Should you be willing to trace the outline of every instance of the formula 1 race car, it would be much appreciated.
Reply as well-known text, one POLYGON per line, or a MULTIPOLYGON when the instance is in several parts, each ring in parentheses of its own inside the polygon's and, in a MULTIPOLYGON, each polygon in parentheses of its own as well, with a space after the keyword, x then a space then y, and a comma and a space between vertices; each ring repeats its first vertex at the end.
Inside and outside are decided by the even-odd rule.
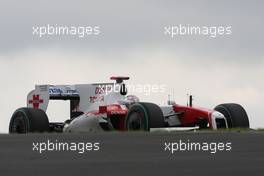
POLYGON ((133 131, 138 130, 149 131, 153 129, 174 128, 198 128, 202 129, 239 128, 249 128, 249 120, 246 112, 241 105, 232 103, 226 104, 221 104, 215 107, 214 110, 202 108, 193 107, 192 102, 192 96, 190 96, 189 104, 184 106, 171 102, 164 106, 159 106, 153 103, 144 102, 140 102, 136 96, 131 95, 127 95, 127 88, 123 80, 129 80, 129 77, 111 77, 110 79, 115 81, 115 83, 75 84, 77 85, 36 85, 34 90, 30 91, 27 97, 27 107, 17 109, 13 114, 10 121, 9 128, 9 133, 49 132, 87 132, 115 130, 122 131, 133 131), (70 101, 70 117, 64 122, 49 122, 46 112, 50 100, 66 100, 70 101))

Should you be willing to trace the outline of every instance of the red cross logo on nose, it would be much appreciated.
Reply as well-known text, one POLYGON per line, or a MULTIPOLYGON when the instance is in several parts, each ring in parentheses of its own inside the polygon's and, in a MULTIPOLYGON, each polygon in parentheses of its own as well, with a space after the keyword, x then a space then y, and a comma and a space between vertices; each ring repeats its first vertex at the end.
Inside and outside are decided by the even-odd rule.
POLYGON ((39 107, 39 103, 40 104, 44 102, 42 98, 41 100, 39 95, 33 95, 33 99, 31 100, 29 100, 29 104, 33 104, 33 108, 36 109, 40 108, 39 107))

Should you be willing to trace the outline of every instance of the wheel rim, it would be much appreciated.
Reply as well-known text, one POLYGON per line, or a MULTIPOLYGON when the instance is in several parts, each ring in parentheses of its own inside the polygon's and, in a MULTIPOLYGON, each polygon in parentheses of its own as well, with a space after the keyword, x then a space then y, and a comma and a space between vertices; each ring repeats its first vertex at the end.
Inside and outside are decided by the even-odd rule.
POLYGON ((144 126, 145 126, 144 122, 143 118, 144 120, 144 114, 143 114, 139 112, 134 112, 132 113, 131 113, 128 120, 128 125, 127 123, 128 130, 132 131, 143 130, 144 130, 144 126))

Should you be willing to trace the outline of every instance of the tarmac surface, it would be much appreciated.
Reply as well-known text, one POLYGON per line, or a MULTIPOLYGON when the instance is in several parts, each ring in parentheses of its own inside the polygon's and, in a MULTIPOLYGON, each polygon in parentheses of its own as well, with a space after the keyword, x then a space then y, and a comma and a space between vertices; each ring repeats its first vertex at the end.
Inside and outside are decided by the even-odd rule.
POLYGON ((78 175, 82 174, 87 175, 115 175, 130 176, 142 175, 146 176, 163 175, 227 175, 237 175, 241 176, 246 175, 264 175, 264 132, 258 132, 182 132, 128 133, 113 133, 108 132, 96 134, 38 134, 16 135, 0 134, 0 175, 6 176, 11 175, 21 175, 25 176, 30 175, 78 175), (194 149, 187 151, 179 151, 180 140, 187 145, 191 143, 199 143, 202 147, 205 143, 220 145, 214 154, 214 145, 211 146, 203 151, 194 149), (62 151, 57 150, 60 142, 69 145, 62 151), (50 146, 48 151, 48 141, 50 146))

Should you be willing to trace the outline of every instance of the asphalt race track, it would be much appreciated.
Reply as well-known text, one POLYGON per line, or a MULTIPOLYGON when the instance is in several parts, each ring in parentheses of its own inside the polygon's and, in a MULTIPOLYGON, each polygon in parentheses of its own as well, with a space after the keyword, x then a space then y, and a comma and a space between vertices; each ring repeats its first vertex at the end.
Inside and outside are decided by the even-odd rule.
POLYGON ((0 135, 1 160, 0 167, 0 174, 4 176, 13 175, 21 175, 25 176, 30 175, 78 175, 82 174, 87 175, 115 175, 130 176, 142 175, 146 176, 163 175, 222 175, 259 175, 264 176, 264 132, 208 132, 202 133, 198 132, 178 133, 173 132, 155 133, 109 133, 94 134, 44 134, 12 135, 4 134, 0 135), (165 151, 165 144, 179 142, 179 140, 187 142, 196 142, 201 143, 205 142, 220 143, 232 143, 232 149, 228 151, 218 151, 214 154, 209 151, 174 151, 174 153, 168 150, 165 151), (82 143, 100 143, 99 150, 92 150, 86 151, 82 154, 77 151, 44 151, 40 154, 38 150, 33 150, 33 144, 49 141, 55 142, 82 143))

